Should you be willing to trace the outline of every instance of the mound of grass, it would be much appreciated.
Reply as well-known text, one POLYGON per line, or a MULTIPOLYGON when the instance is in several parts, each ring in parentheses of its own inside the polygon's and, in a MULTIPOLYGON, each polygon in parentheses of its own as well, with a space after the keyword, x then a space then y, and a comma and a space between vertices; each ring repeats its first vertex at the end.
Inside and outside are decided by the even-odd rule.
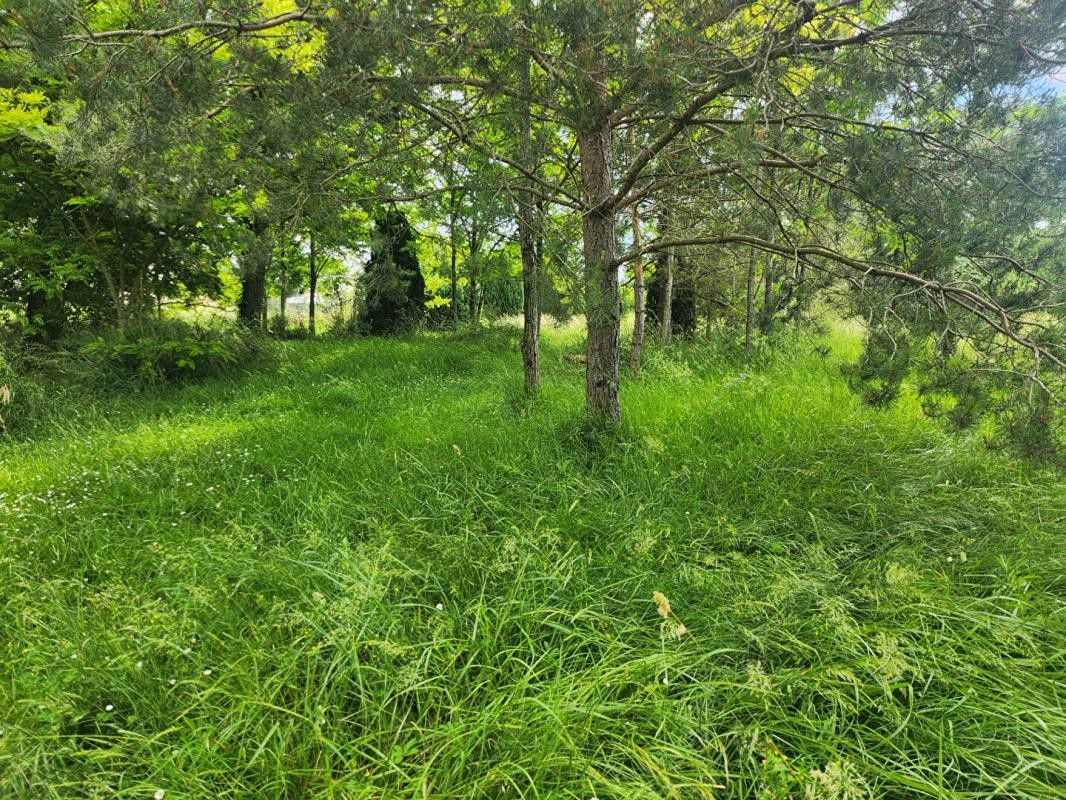
POLYGON ((59 427, 35 442, 0 444, 0 686, 0 797, 51 798, 282 798, 1054 798, 1066 787, 1066 484, 937 432, 910 404, 885 412, 866 408, 844 387, 838 360, 797 339, 745 369, 724 349, 688 344, 650 353, 646 373, 624 385, 625 428, 616 436, 593 435, 583 424, 581 367, 561 358, 575 346, 571 328, 547 334, 543 397, 523 403, 514 334, 293 343, 290 361, 273 372, 96 404, 78 426, 59 427))

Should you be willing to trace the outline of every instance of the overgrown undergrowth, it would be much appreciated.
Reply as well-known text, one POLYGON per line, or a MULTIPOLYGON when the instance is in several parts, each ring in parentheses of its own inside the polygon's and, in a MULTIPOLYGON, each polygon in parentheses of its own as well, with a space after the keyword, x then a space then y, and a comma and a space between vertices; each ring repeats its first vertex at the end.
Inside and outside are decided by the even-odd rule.
MULTIPOLYGON (((219 320, 192 322, 182 318, 144 319, 122 330, 113 329, 93 334, 80 330, 52 347, 0 336, 0 435, 18 438, 36 437, 39 427, 79 420, 83 412, 102 409, 87 402, 87 398, 121 396, 207 378, 230 377, 267 366, 278 358, 276 343, 262 333, 219 320)), ((110 413, 115 403, 107 403, 110 413)))
POLYGON ((844 386, 836 353, 824 359, 806 342, 795 340, 748 371, 704 344, 651 352, 647 372, 623 386, 626 427, 612 439, 589 435, 583 423, 581 368, 560 358, 574 343, 566 330, 548 336, 543 398, 523 403, 513 335, 292 343, 286 365, 237 381, 213 381, 140 397, 90 403, 31 442, 0 443, 0 798, 255 798, 1054 798, 1066 787, 1066 484, 986 452, 978 442, 945 437, 910 405, 885 412, 865 408, 844 386), (651 599, 659 590, 675 614, 665 625, 651 599))

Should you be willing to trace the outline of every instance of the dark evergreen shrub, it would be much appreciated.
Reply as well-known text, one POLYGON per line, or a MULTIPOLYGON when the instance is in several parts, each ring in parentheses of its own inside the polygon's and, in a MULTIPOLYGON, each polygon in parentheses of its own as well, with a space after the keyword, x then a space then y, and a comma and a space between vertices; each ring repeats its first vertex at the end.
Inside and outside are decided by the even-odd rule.
POLYGON ((414 231, 403 212, 393 209, 380 216, 375 223, 375 238, 370 259, 361 278, 364 299, 359 318, 360 333, 372 335, 393 335, 410 331, 420 324, 425 314, 425 283, 418 263, 414 231))

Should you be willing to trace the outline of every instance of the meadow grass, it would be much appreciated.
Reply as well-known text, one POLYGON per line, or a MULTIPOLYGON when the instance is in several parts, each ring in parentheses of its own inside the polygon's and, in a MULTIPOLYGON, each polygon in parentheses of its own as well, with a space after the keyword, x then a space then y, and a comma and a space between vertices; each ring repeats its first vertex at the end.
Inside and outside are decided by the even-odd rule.
POLYGON ((283 364, 254 374, 125 398, 94 400, 40 428, 32 441, 0 443, 0 798, 583 798, 1056 798, 1066 793, 1066 482, 986 451, 979 440, 944 435, 909 402, 888 412, 865 408, 846 388, 838 369, 855 344, 846 337, 824 358, 801 336, 784 341, 746 368, 729 347, 693 343, 651 350, 644 374, 623 384, 624 428, 616 435, 596 434, 584 422, 581 367, 560 358, 579 346, 572 327, 546 333, 544 391, 536 403, 523 400, 515 332, 289 343, 283 364), (651 596, 658 591, 673 605, 670 619, 661 618, 651 596))

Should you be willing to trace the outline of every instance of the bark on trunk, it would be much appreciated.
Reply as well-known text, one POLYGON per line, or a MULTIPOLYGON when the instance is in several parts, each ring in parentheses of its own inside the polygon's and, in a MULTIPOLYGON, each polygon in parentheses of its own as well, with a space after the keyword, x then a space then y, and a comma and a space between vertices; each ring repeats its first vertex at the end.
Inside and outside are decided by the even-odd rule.
POLYGON ((281 328, 284 334, 287 326, 286 311, 288 292, 288 269, 286 264, 283 269, 280 291, 279 304, 279 310, 281 321, 281 328))
MULTIPOLYGON (((521 346, 523 361, 524 387, 527 395, 535 395, 540 387, 539 337, 540 333, 539 279, 539 262, 536 244, 534 198, 531 192, 525 191, 519 194, 516 211, 516 220, 519 237, 522 266, 523 308, 523 334, 521 346)), ((530 57, 528 51, 524 55, 520 78, 521 95, 519 142, 521 162, 526 169, 534 169, 532 149, 530 97, 530 57)), ((528 186, 529 178, 524 176, 523 183, 528 186)))
POLYGON ((477 228, 476 223, 472 223, 472 227, 468 233, 468 270, 469 274, 468 283, 470 292, 469 303, 469 321, 472 329, 478 329, 480 322, 480 316, 481 304, 479 296, 478 273, 478 264, 481 240, 477 228))
POLYGON ((459 308, 457 262, 456 226, 458 213, 456 193, 453 189, 451 193, 451 207, 449 227, 451 308, 454 328, 459 329, 459 308))
MULTIPOLYGON (((612 191, 612 179, 609 161, 611 146, 611 130, 605 114, 596 126, 579 134, 579 141, 584 199, 589 209, 583 216, 583 248, 585 272, 585 293, 588 335, 587 344, 586 395, 589 412, 595 418, 620 422, 619 377, 620 343, 619 339, 620 305, 618 270, 614 263, 616 246, 614 212, 609 202, 612 191)), ((601 82, 600 95, 605 91, 601 82)))
POLYGON ((760 327, 761 331, 764 335, 769 333, 772 325, 773 317, 773 257, 768 257, 767 262, 764 268, 763 279, 763 294, 762 307, 760 319, 760 327))
POLYGON ((670 343, 672 336, 672 311, 673 289, 673 277, 675 256, 672 248, 666 250, 664 261, 664 284, 662 301, 660 338, 665 343, 670 343))
POLYGON ((317 290, 318 274, 315 243, 312 232, 309 236, 309 302, 308 325, 309 335, 313 338, 316 334, 316 294, 317 290))
POLYGON ((238 305, 238 318, 240 322, 251 327, 263 327, 266 308, 266 275, 270 257, 270 245, 266 235, 265 225, 257 223, 253 226, 254 239, 245 253, 241 264, 241 295, 238 305))
POLYGON ((478 328, 478 304, 477 300, 478 286, 476 276, 472 274, 468 280, 468 289, 469 293, 468 304, 468 320, 471 328, 478 328))
MULTIPOLYGON (((633 374, 637 375, 640 369, 644 342, 645 320, 644 291, 644 264, 642 259, 637 259, 634 263, 634 323, 630 356, 630 367, 633 374)), ((639 249, 642 244, 641 230, 638 204, 634 203, 632 211, 632 223, 633 243, 634 249, 639 249)))
POLYGON ((794 272, 795 277, 794 280, 793 293, 795 297, 791 322, 798 328, 802 326, 805 302, 804 292, 802 287, 805 280, 805 263, 801 261, 796 266, 794 272))
POLYGON ((239 321, 251 327, 259 327, 262 323, 262 315, 265 304, 265 271, 249 261, 258 261, 254 259, 248 259, 242 272, 241 285, 241 295, 238 305, 238 317, 239 321))
POLYGON ((522 265, 523 301, 523 336, 521 345, 523 360, 524 385, 527 395, 535 395, 540 389, 539 336, 540 335, 539 278, 539 266, 534 243, 532 208, 527 196, 520 202, 519 219, 519 231, 522 265))
POLYGON ((753 335, 755 316, 755 288, 756 266, 756 250, 752 248, 750 254, 747 277, 745 340, 745 350, 747 361, 751 359, 753 347, 753 335))
POLYGON ((451 242, 450 267, 450 287, 451 307, 453 322, 453 327, 458 328, 459 324, 459 305, 457 275, 457 249, 453 238, 451 242))

